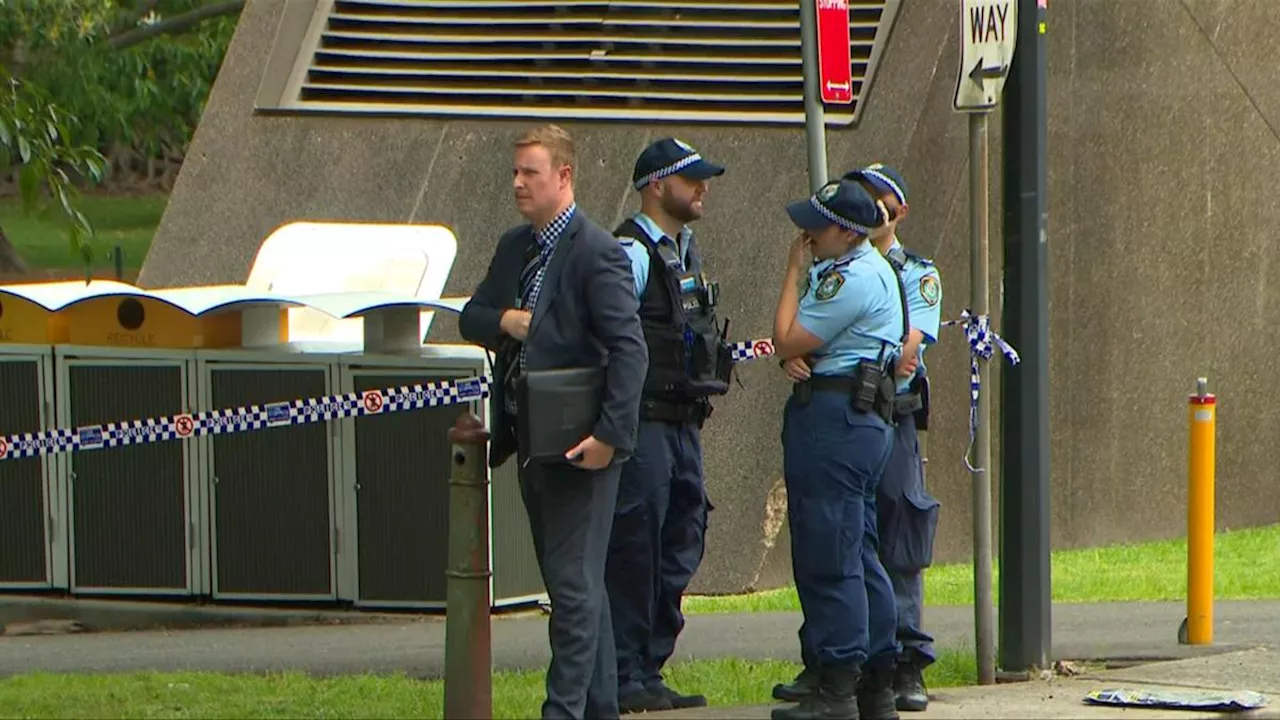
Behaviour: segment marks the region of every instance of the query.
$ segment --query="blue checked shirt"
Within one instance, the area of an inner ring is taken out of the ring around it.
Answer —
[[[558,242],[576,212],[576,201],[559,214],[549,223],[540,230],[535,231],[535,240],[539,247],[539,253],[522,274],[521,293],[519,308],[533,313],[540,293],[547,266]],[[526,361],[525,346],[522,342],[519,355],[519,366],[522,373],[525,369]],[[508,394],[507,409],[514,412],[514,394]]]

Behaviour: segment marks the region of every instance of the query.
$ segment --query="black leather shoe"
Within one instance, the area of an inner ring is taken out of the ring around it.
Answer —
[[[682,709],[708,706],[707,699],[702,694],[686,695],[682,695],[664,684],[650,689],[653,694],[666,698],[670,704],[672,709]]]
[[[918,664],[910,662],[903,662],[898,665],[895,672],[894,685],[896,708],[901,711],[918,712],[926,710],[928,705],[928,699],[927,690],[922,677],[922,670]]]
[[[627,695],[619,699],[619,713],[624,714],[663,711],[674,709],[671,702],[667,697],[645,689]]]
[[[792,683],[786,684],[780,683],[774,686],[771,694],[775,699],[787,702],[799,702],[816,691],[819,679],[817,671],[806,667],[799,674]]]
[[[864,669],[857,692],[857,703],[861,720],[899,720],[894,687],[894,675],[891,667],[881,669]]]

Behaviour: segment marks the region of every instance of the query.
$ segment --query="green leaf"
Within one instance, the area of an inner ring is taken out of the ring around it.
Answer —
[[[76,222],[82,229],[85,235],[91,238],[96,234],[90,222],[83,212],[77,209],[73,213],[73,217]]]
[[[0,117],[0,145],[5,146],[10,145],[13,139],[13,136],[7,123],[3,117]]]
[[[32,155],[32,150],[29,141],[23,136],[19,134],[18,141],[19,157],[24,164],[29,163]]]
[[[64,212],[69,216],[73,217],[75,211],[72,205],[72,200],[68,191],[68,187],[59,183],[56,187],[56,194]]]

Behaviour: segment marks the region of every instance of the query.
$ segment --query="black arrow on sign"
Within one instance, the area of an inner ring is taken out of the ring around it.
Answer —
[[[984,59],[980,57],[970,72],[968,76],[975,84],[981,86],[984,79],[993,79],[1005,76],[1008,68],[1006,66],[984,67]]]

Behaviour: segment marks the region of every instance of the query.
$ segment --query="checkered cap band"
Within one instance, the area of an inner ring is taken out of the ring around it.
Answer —
[[[821,214],[831,222],[835,224],[863,235],[867,235],[871,232],[868,228],[840,216],[833,212],[820,202],[816,196],[810,197],[810,203],[815,210]]]
[[[888,176],[877,170],[868,168],[861,171],[864,175],[869,176],[888,186],[900,203],[906,203],[905,194],[900,186]]]
[[[642,189],[652,181],[675,174],[698,161],[702,160],[702,156],[696,152],[671,164],[652,172],[636,181],[633,185],[634,189],[638,190]]]

